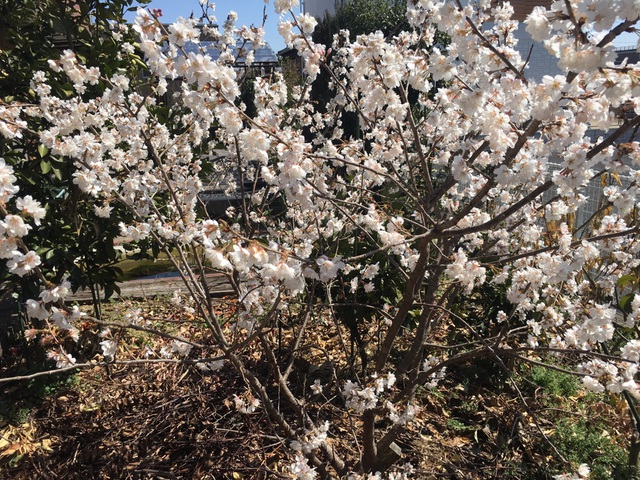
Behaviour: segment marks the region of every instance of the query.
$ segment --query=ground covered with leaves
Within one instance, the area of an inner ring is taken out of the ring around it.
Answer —
[[[30,479],[242,479],[293,478],[286,468],[293,460],[285,441],[276,435],[260,408],[250,413],[239,412],[235,400],[247,394],[246,388],[230,366],[208,372],[191,365],[166,363],[162,364],[95,366],[71,373],[0,385],[0,478]],[[575,465],[585,462],[591,466],[594,479],[628,480],[632,475],[627,466],[629,444],[633,435],[628,406],[622,398],[597,396],[583,392],[576,380],[561,372],[533,366],[520,366],[509,376],[489,361],[452,367],[446,381],[436,388],[423,390],[418,394],[421,411],[400,443],[406,460],[415,466],[415,478],[546,480],[567,468],[562,459]],[[183,329],[198,329],[197,319],[177,310],[165,298],[147,302],[119,301],[105,305],[104,318],[118,320],[129,311],[139,309],[144,318],[176,324],[176,335]],[[323,369],[322,358],[301,358],[299,388],[306,388],[319,376],[328,387],[323,409],[334,409],[331,418],[340,418],[339,412],[343,407],[330,391],[338,387]],[[157,351],[170,341],[141,332],[129,331],[120,340],[120,360],[139,358],[141,348]],[[2,376],[20,373],[26,363],[25,352],[18,347],[4,357]],[[357,446],[349,441],[353,427],[344,415],[344,423],[332,425],[333,434],[344,438],[345,447],[357,452]],[[218,304],[220,317],[233,315],[236,303],[222,299]],[[90,358],[101,350],[94,345],[83,345],[84,355]],[[97,334],[103,327],[87,324],[85,328]],[[259,374],[262,367],[258,354],[254,366]],[[337,342],[324,348],[340,348]],[[280,334],[287,336],[286,324]]]

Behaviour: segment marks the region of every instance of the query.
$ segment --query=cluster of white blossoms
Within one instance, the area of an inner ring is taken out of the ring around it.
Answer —
[[[347,476],[347,480],[406,480],[413,478],[414,470],[413,465],[407,463],[398,467],[396,471],[387,472],[385,473],[377,472],[366,474],[361,474],[353,473]]]
[[[0,157],[0,213],[3,217],[0,221],[0,258],[6,260],[7,271],[20,277],[35,274],[41,262],[39,255],[33,250],[29,250],[24,240],[32,228],[31,221],[37,228],[46,215],[46,210],[32,196],[16,197],[19,190],[13,168]],[[50,325],[67,332],[71,339],[77,341],[80,335],[74,323],[83,315],[77,307],[69,308],[59,308],[61,302],[69,293],[71,286],[66,277],[60,285],[40,291],[40,299],[26,299],[26,312],[30,317],[45,321]],[[74,358],[60,347],[47,352],[48,358],[56,362],[58,369],[76,362]],[[15,214],[8,212],[13,210]]]
[[[233,395],[233,402],[235,407],[239,412],[247,414],[253,413],[260,405],[260,400],[254,397],[250,392],[247,392],[242,396]]]
[[[330,425],[328,420],[321,425],[311,430],[305,429],[304,434],[298,438],[300,440],[294,440],[290,445],[293,450],[304,453],[309,453],[320,448],[323,443],[327,440],[327,435]]]
[[[392,372],[384,376],[379,376],[375,373],[371,375],[371,385],[367,386],[360,386],[348,380],[346,382],[342,392],[346,401],[346,406],[356,412],[361,413],[366,410],[375,408],[381,400],[380,395],[384,392],[392,388],[396,381],[396,377]]]
[[[294,475],[296,479],[301,480],[313,480],[317,478],[318,474],[315,468],[310,465],[308,458],[298,453],[295,457],[295,462],[291,464],[288,468],[289,472]]]
[[[601,393],[605,391],[609,391],[613,393],[620,393],[627,391],[638,397],[638,387],[634,378],[638,372],[638,364],[629,362],[620,362],[618,366],[610,362],[606,362],[599,359],[595,359],[578,365],[578,371],[583,375],[582,380],[584,385],[587,389],[596,393]]]
[[[80,310],[78,306],[63,307],[65,299],[71,291],[71,284],[65,276],[59,285],[41,291],[38,299],[27,299],[26,304],[26,313],[28,317],[42,321],[51,329],[55,329],[64,333],[75,342],[79,341],[80,333],[76,325],[86,314]],[[55,360],[58,368],[66,367],[76,362],[74,357],[65,352],[63,345],[56,345],[47,351],[48,358]],[[101,345],[109,354],[113,353],[114,345],[107,344]],[[61,340],[65,336],[60,336]]]
[[[453,262],[447,266],[446,275],[459,282],[465,289],[465,293],[470,294],[473,290],[474,286],[480,285],[486,281],[486,269],[480,265],[479,261],[469,261],[467,256],[463,250],[461,248],[453,254]]]
[[[159,353],[160,357],[170,359],[176,356],[181,357],[188,357],[193,347],[191,344],[183,341],[177,340],[173,340],[170,345],[164,346],[161,348]]]
[[[100,344],[102,351],[103,356],[108,360],[112,360],[116,357],[118,345],[116,341],[111,339],[106,339],[102,341],[101,340]]]
[[[440,365],[443,359],[437,357],[430,354],[424,361],[422,367],[422,371],[427,372],[434,368],[435,370],[434,372],[429,374],[429,381],[425,385],[426,387],[431,388],[435,388],[446,375],[447,371],[447,368]]]
[[[331,47],[313,43],[314,19],[290,11],[298,1],[275,0],[276,12],[284,13],[278,30],[304,61],[304,84],[291,87],[280,73],[255,80],[255,115],[250,116],[240,98],[241,73],[233,67],[236,37],[260,45],[263,31],[236,27],[232,14],[218,31],[181,18],[167,29],[150,13],[140,8],[133,26],[151,78],[144,92],[134,86],[141,80],[86,67],[70,50],[50,62],[50,71],[35,73],[32,86],[40,102],[28,110],[0,105],[0,134],[13,141],[20,138],[29,116],[45,121],[38,141],[73,167],[73,180],[102,216],[111,217],[116,203],[130,212],[120,225],[122,237],[132,244],[149,239],[182,255],[180,267],[199,314],[206,318],[218,347],[230,356],[256,340],[269,343],[272,316],[308,303],[308,311],[325,308],[340,295],[372,293],[380,278],[380,256],[396,270],[398,282],[379,295],[371,310],[385,313],[385,321],[375,325],[378,344],[370,350],[378,371],[397,370],[384,376],[368,375],[356,382],[346,381],[343,393],[352,416],[383,411],[399,426],[415,415],[415,407],[389,401],[397,373],[408,395],[422,384],[435,386],[446,370],[424,351],[430,332],[458,325],[451,299],[477,301],[486,286],[502,290],[509,305],[497,317],[504,331],[499,347],[518,353],[529,344],[587,356],[577,369],[588,389],[637,392],[635,378],[640,352],[637,340],[630,339],[610,355],[597,355],[621,328],[635,328],[640,317],[640,296],[619,286],[626,277],[636,278],[639,263],[640,145],[631,135],[640,123],[637,113],[640,94],[640,65],[614,63],[615,18],[633,24],[640,16],[637,0],[554,2],[550,9],[537,7],[526,22],[528,32],[548,49],[564,73],[536,81],[527,77],[526,59],[517,51],[512,7],[488,2],[410,1],[407,16],[413,30],[386,38],[380,31],[349,40],[348,31],[337,34]],[[13,168],[0,159],[0,254],[13,274],[28,275],[41,261],[21,240],[43,219],[44,211],[32,197],[15,198],[18,188]],[[255,179],[253,191],[240,190],[241,205],[229,210],[225,220],[202,219],[203,172],[214,147],[228,150],[241,183],[233,180],[228,163],[211,165],[212,171],[225,173],[212,185],[226,191],[241,189],[247,179]],[[228,321],[234,339],[226,338],[209,306],[209,299],[194,271],[216,270],[229,278],[240,300],[240,313]],[[65,296],[49,286],[40,299],[28,300],[30,316],[73,330],[74,312],[52,304]],[[301,453],[289,470],[299,478],[316,478],[316,470],[308,463],[330,430],[317,427],[298,440]],[[311,101],[310,85],[330,56],[332,98],[318,109]],[[221,57],[214,59],[205,49],[184,51],[204,30],[214,38]],[[594,181],[604,186],[597,210],[581,216]],[[62,98],[53,93],[51,82],[70,80],[78,94]],[[192,345],[175,341],[163,355],[186,357]],[[253,412],[260,402],[251,397],[233,399],[239,411]],[[105,339],[101,344],[105,357],[114,358],[118,346]],[[62,351],[50,355],[62,367],[72,360]],[[157,104],[171,86],[172,98],[168,109]],[[349,116],[355,118],[357,135],[345,134]],[[121,45],[120,56],[133,55],[131,44]],[[625,309],[617,299],[622,295],[632,295]],[[450,41],[441,41],[436,32],[446,32]]]
[[[34,250],[28,250],[22,240],[33,227],[27,222],[32,221],[37,226],[44,217],[46,213],[45,209],[29,195],[16,198],[19,188],[15,183],[17,179],[11,166],[6,164],[4,159],[0,157],[0,214],[4,217],[0,221],[0,258],[5,259],[8,271],[21,277],[31,273],[42,262]],[[17,214],[10,214],[5,205],[15,199],[15,210]]]
[[[590,478],[590,468],[585,464],[581,464],[578,468],[577,472],[575,473],[555,475],[553,480],[582,480]]]

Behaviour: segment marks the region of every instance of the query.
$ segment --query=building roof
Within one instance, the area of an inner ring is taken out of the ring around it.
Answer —
[[[616,66],[622,64],[625,59],[628,64],[638,63],[640,60],[640,53],[636,47],[625,47],[616,49],[617,57],[615,62]]]

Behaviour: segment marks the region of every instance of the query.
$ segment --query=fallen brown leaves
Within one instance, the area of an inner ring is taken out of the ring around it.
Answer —
[[[230,398],[245,391],[245,387],[229,367],[206,375],[190,365],[162,364],[131,367],[115,366],[94,368],[78,372],[75,386],[62,388],[47,396],[31,411],[26,422],[15,424],[10,422],[0,423],[0,477],[30,480],[59,478],[72,479],[211,479],[278,478],[281,474],[277,470],[287,456],[281,439],[263,434],[271,430],[262,413],[240,414],[232,407],[227,406]],[[143,314],[154,321],[176,321],[175,309],[163,302],[145,306]],[[109,315],[116,318],[132,308],[139,308],[138,302],[123,302],[113,305]],[[131,353],[138,349],[141,337],[148,344],[150,338],[136,333],[129,338]],[[235,312],[235,303],[218,306],[220,315]],[[192,319],[186,318],[175,326],[186,335]],[[20,396],[19,388],[11,387],[13,395]]]
[[[23,419],[0,422],[0,478],[36,479],[255,479],[292,478],[283,471],[292,460],[283,440],[275,436],[261,409],[248,415],[237,412],[233,396],[243,397],[248,390],[229,365],[215,372],[203,372],[192,366],[176,364],[96,367],[78,372],[75,381],[43,397]],[[437,389],[419,392],[420,414],[398,441],[407,461],[415,465],[418,479],[454,478],[461,479],[519,478],[521,466],[547,465],[550,460],[537,426],[508,386],[491,385],[488,379],[493,375],[489,370],[474,381],[468,376],[478,365],[452,368],[448,380]],[[295,368],[290,378],[295,387],[306,394],[308,410],[316,417],[333,419],[330,442],[341,442],[341,452],[357,457],[359,447],[353,440],[359,427],[335,396],[340,387],[335,381],[333,367],[346,372],[349,368],[343,363],[332,366],[327,357],[344,359],[349,347],[347,332],[319,314],[295,360]],[[178,335],[191,338],[209,348],[209,343],[196,316],[183,315],[167,301],[143,302],[124,301],[108,305],[108,315],[116,320],[130,310],[141,308],[143,318]],[[582,393],[566,398],[541,397],[536,389],[527,399],[544,433],[552,438],[558,415],[576,415],[584,401]],[[590,402],[590,417],[597,418],[611,435],[624,440],[630,433],[625,403]],[[120,353],[123,359],[138,355],[146,344],[157,350],[169,342],[142,332],[126,332]],[[271,334],[286,347],[297,331],[285,318],[282,325],[275,326]],[[216,304],[216,312],[222,319],[237,315],[237,303],[222,301]],[[245,352],[257,374],[267,374],[258,349]],[[4,398],[20,398],[21,386],[4,386]],[[323,383],[322,395],[311,394],[310,387],[316,379]],[[355,368],[359,369],[358,356],[354,354]]]
[[[24,457],[4,466],[6,472],[16,479],[59,478],[79,479],[146,478],[273,478],[266,474],[280,458],[281,442],[274,438],[267,438],[261,433],[268,429],[261,414],[241,415],[226,406],[225,401],[232,393],[244,389],[231,373],[224,370],[207,377],[200,375],[195,369],[177,365],[164,365],[151,367],[113,368],[110,373],[100,369],[80,372],[80,389],[58,392],[33,412],[30,424],[5,427],[16,447],[7,446],[5,456],[11,456],[19,450]]]

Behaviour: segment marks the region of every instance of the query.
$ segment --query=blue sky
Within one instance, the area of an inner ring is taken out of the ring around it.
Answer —
[[[232,10],[238,12],[238,25],[260,25],[265,4],[264,0],[215,0],[217,18],[219,22],[224,21],[228,12]],[[200,16],[201,9],[198,0],[152,0],[148,8],[158,8],[163,10],[163,22],[173,22],[179,16],[188,17],[192,11],[195,15]],[[276,53],[285,47],[284,43],[277,32],[278,16],[273,9],[273,2],[271,1],[266,6],[267,20],[265,24],[266,34],[265,39]],[[639,38],[633,34],[623,34],[616,42],[616,46],[634,46]],[[135,14],[131,14],[127,17],[132,19]]]
[[[234,10],[238,15],[238,25],[258,25],[262,23],[263,10],[265,6],[264,0],[215,0],[216,9],[215,14],[220,23],[224,21],[228,12]],[[179,16],[188,17],[193,12],[195,16],[200,16],[201,8],[198,0],[152,0],[148,7],[161,9],[163,13],[162,20],[167,23],[175,21]],[[277,31],[278,17],[273,8],[272,0],[266,7],[267,19],[265,24],[266,34],[265,38],[274,51],[282,50],[285,46]],[[136,14],[128,14],[127,18],[133,19]]]
[[[632,47],[637,45],[638,41],[638,35],[631,33],[624,33],[617,38],[615,42],[614,42],[616,46],[621,47]]]

